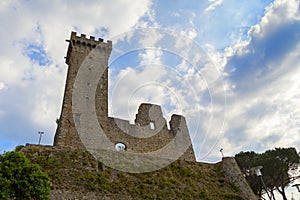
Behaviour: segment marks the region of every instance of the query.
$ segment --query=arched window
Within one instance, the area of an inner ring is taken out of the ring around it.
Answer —
[[[116,144],[115,147],[117,151],[126,151],[126,145],[123,143],[120,142]]]

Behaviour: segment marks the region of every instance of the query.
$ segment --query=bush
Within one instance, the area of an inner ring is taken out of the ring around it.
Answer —
[[[0,156],[0,199],[50,199],[50,185],[48,175],[42,171],[39,165],[35,164],[31,164],[30,162],[22,152],[16,151],[11,151],[13,152],[8,152]]]

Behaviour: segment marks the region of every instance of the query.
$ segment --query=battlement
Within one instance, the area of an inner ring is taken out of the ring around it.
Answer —
[[[100,38],[99,37],[97,41],[94,36],[90,36],[88,39],[85,34],[82,34],[79,36],[78,37],[76,32],[71,32],[71,36],[70,40],[65,40],[68,42],[72,42],[72,44],[78,44],[85,45],[89,46],[89,44],[94,48],[98,45],[103,43],[108,45],[106,46],[112,48],[112,41],[108,40],[105,43],[104,39]]]
[[[67,65],[69,63],[71,52],[75,47],[75,49],[79,49],[82,51],[87,55],[91,50],[96,49],[105,54],[103,55],[107,55],[109,56],[112,50],[112,41],[108,40],[105,43],[104,39],[100,38],[99,37],[97,41],[94,36],[90,36],[88,39],[85,34],[82,34],[78,36],[76,32],[71,32],[71,34],[70,39],[67,39],[66,42],[69,42],[69,48],[68,46],[67,56],[65,57]]]

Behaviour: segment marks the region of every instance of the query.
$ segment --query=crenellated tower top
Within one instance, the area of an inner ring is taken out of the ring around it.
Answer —
[[[76,32],[71,32],[71,36],[70,39],[65,40],[70,43],[69,44],[67,55],[65,58],[66,58],[66,63],[69,64],[70,53],[73,48],[77,48],[79,49],[88,51],[88,52],[95,48],[99,50],[104,53],[104,54],[109,56],[112,50],[112,41],[108,40],[105,43],[104,39],[100,38],[99,37],[97,41],[94,36],[90,36],[88,39],[85,34],[82,34],[79,36],[78,37]]]

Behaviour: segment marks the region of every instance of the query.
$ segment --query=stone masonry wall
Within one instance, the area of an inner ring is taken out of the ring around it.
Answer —
[[[242,193],[245,198],[245,199],[252,200],[258,200],[258,198],[253,192],[251,188],[248,184],[246,180],[238,166],[238,165],[233,157],[224,157],[221,162],[222,168],[225,174],[225,177],[232,183],[241,190]]]
[[[109,40],[105,44],[101,38],[97,41],[91,36],[89,40],[83,33],[81,36],[76,36],[76,32],[72,32],[70,40],[66,40],[70,43],[69,44],[68,50],[66,58],[66,63],[69,67],[68,69],[64,95],[61,115],[59,121],[54,140],[54,146],[64,146],[76,148],[84,148],[81,142],[78,134],[76,130],[74,121],[75,115],[81,113],[73,113],[72,108],[72,98],[73,88],[78,71],[82,63],[87,57],[92,50],[96,48],[103,49],[107,49],[108,51],[101,63],[98,64],[108,66],[108,59],[111,49],[112,44]],[[102,126],[105,127],[107,126],[108,109],[108,95],[108,72],[107,69],[102,76],[97,88],[96,95],[95,93],[96,99],[95,97],[98,106],[96,110],[99,117],[99,121]],[[89,84],[89,80],[87,80],[87,84]],[[96,70],[91,67],[91,70]],[[94,66],[95,69],[99,66]]]
[[[107,135],[112,142],[116,144],[120,142],[126,145],[126,150],[129,152],[142,153],[146,153],[158,150],[165,146],[173,140],[175,140],[175,147],[172,151],[178,151],[184,153],[181,157],[181,159],[192,161],[195,161],[194,151],[191,145],[191,141],[186,123],[185,118],[179,115],[173,115],[170,122],[170,130],[167,128],[166,121],[163,117],[161,107],[157,105],[142,103],[138,110],[138,114],[136,115],[135,124],[130,124],[129,121],[124,120],[115,118],[109,118],[109,127]],[[182,129],[184,137],[180,138],[175,137],[178,131],[178,129]],[[185,149],[181,149],[183,145],[188,145]],[[153,127],[151,127],[150,123],[153,123]]]

